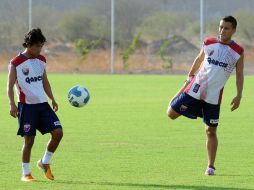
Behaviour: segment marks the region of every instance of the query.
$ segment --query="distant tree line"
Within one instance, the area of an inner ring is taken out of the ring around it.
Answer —
[[[120,48],[125,49],[129,47],[137,34],[142,34],[139,39],[145,41],[164,39],[175,34],[180,35],[190,40],[198,39],[199,33],[199,19],[190,12],[185,13],[177,11],[168,11],[168,9],[163,7],[163,1],[166,5],[168,2],[161,0],[159,5],[157,1],[149,1],[149,3],[143,3],[146,1],[127,0],[116,0],[116,19],[115,23],[116,39],[116,45]],[[45,4],[38,4],[33,6],[33,27],[38,27],[42,28],[49,41],[56,40],[63,42],[69,42],[73,43],[80,39],[84,39],[88,44],[89,41],[100,40],[110,41],[110,5],[109,0],[105,4],[100,1],[96,0],[95,3],[86,4],[74,9],[64,9],[60,10]],[[17,4],[15,0],[3,1],[0,7],[1,12],[0,27],[0,47],[6,47],[11,46],[16,47],[20,46],[22,42],[24,33],[28,30],[27,4]],[[250,11],[238,11],[233,15],[236,16],[239,22],[237,37],[242,39],[245,43],[250,45],[253,43],[254,35],[253,31],[254,25],[254,14]],[[218,18],[210,19],[206,22],[206,33],[216,35],[218,28]]]

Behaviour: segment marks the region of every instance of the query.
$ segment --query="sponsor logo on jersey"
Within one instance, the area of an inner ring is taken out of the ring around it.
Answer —
[[[27,77],[25,80],[26,82],[30,84],[30,83],[35,82],[41,81],[42,80],[42,76],[39,76],[35,77]]]
[[[183,105],[180,106],[180,111],[182,112],[187,110],[189,108],[187,106]]]
[[[220,119],[210,119],[210,123],[213,124],[218,124],[219,120]]]
[[[25,76],[27,76],[29,73],[29,68],[22,68],[22,71]]]
[[[24,125],[24,132],[29,132],[31,128],[31,125],[27,123],[25,124]]]
[[[209,57],[208,56],[207,60],[209,64],[211,64],[221,67],[225,68],[229,65],[227,63],[221,62],[217,60],[213,59]]]

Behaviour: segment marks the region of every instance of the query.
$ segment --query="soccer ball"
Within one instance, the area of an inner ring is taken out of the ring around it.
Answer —
[[[75,107],[82,107],[89,101],[90,97],[89,93],[87,89],[80,85],[77,85],[73,87],[69,90],[68,95],[68,99],[71,105]]]

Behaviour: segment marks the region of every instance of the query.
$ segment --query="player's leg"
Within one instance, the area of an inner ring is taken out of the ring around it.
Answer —
[[[46,178],[50,180],[54,180],[54,175],[52,173],[50,166],[50,161],[61,140],[63,136],[63,133],[61,128],[58,128],[53,131],[51,131],[51,138],[48,143],[46,150],[42,158],[42,159],[37,162],[37,166],[42,169],[43,169],[44,173]]]
[[[28,163],[30,162],[31,150],[34,143],[34,138],[36,137],[32,136],[24,136],[24,142],[22,150],[22,162],[24,163]]]
[[[179,117],[180,116],[182,115],[173,110],[173,109],[170,105],[167,110],[167,114],[169,118],[173,120]]]
[[[201,107],[201,101],[194,98],[184,92],[183,92],[180,94],[175,98],[171,101],[168,107],[167,112],[168,117],[174,120],[175,119],[182,115],[192,119],[196,119],[199,111]]]
[[[218,145],[218,141],[216,132],[217,128],[216,127],[212,127],[206,126],[206,131],[207,139],[206,144],[208,159],[208,164],[207,168],[206,175],[214,175],[214,171],[212,170],[215,170],[214,164],[215,162],[216,154]]]
[[[21,180],[29,182],[30,181],[35,181],[35,180],[32,176],[30,170],[30,163],[31,151],[33,146],[36,133],[35,123],[36,117],[34,107],[31,105],[23,104],[19,103],[18,107],[19,111],[19,117],[18,115],[19,122],[19,126],[18,135],[22,136],[24,137],[24,141],[22,149],[22,175],[23,173]]]
[[[48,143],[47,146],[46,150],[42,159],[42,163],[45,164],[49,164],[54,152],[55,152],[63,136],[63,132],[61,128],[58,128],[50,132],[51,134],[51,138]]]
[[[206,170],[205,175],[215,175],[215,162],[218,144],[217,132],[218,120],[219,122],[220,105],[214,105],[206,103],[204,103],[203,110],[203,118],[206,125],[205,130],[205,131],[207,138],[206,145],[208,160],[208,165]]]
[[[167,116],[171,119],[173,120],[179,117],[180,116],[182,115],[175,110],[179,110],[179,106],[181,105],[182,99],[182,95],[180,94],[172,100],[169,104],[167,110]]]
[[[49,164],[54,152],[55,152],[63,136],[63,133],[62,128],[57,128],[52,131],[50,131],[51,135],[51,138],[48,143],[47,146],[46,150],[42,159],[42,163],[45,164]]]
[[[24,142],[22,150],[22,176],[21,180],[24,181],[34,181],[35,179],[31,176],[30,165],[30,160],[32,147],[34,143],[34,136],[24,136]]]
[[[51,132],[51,139],[49,141],[47,146],[47,150],[50,152],[55,152],[55,151],[57,148],[63,136],[63,133],[62,128],[58,128],[52,131]]]
[[[41,116],[40,120],[41,124],[38,130],[43,134],[47,133],[51,133],[51,138],[48,143],[44,154],[42,158],[37,163],[38,167],[42,169],[43,169],[46,178],[50,180],[54,180],[54,177],[51,171],[50,166],[50,162],[53,156],[53,155],[57,148],[63,136],[62,126],[61,125],[58,118],[55,113],[47,103],[41,105]]]

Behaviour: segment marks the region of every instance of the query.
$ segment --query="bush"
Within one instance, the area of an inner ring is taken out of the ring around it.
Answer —
[[[74,44],[75,45],[75,49],[79,56],[81,56],[82,59],[85,59],[89,53],[99,45],[101,44],[101,40],[93,40],[81,39],[77,39]]]
[[[138,43],[141,36],[141,32],[139,33],[135,36],[134,37],[131,44],[130,45],[123,53],[122,56],[123,63],[123,67],[126,68],[128,65],[129,56],[134,53],[134,52],[136,48]]]

